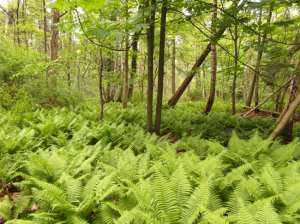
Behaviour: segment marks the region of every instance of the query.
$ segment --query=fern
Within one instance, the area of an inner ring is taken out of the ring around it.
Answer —
[[[177,117],[167,111],[164,120],[173,122],[163,127],[165,131],[180,129],[178,135],[182,138],[176,143],[171,145],[168,138],[147,134],[143,130],[144,121],[140,120],[142,108],[130,107],[126,112],[117,105],[109,105],[106,111],[108,120],[99,124],[92,108],[76,108],[73,112],[66,109],[41,110],[25,115],[22,121],[8,114],[0,115],[0,124],[4,124],[7,132],[0,130],[1,162],[0,174],[1,180],[0,217],[8,223],[25,223],[48,224],[56,223],[129,224],[193,224],[197,223],[212,224],[261,224],[298,223],[300,219],[300,183],[299,140],[287,145],[282,145],[265,140],[256,135],[247,140],[240,139],[241,129],[228,140],[235,119],[224,114],[205,117],[196,115],[187,121],[180,115],[191,116],[184,107],[172,111]],[[226,129],[217,130],[224,135],[224,130],[229,130],[221,144],[216,141],[201,139],[199,134],[185,137],[181,129],[191,127],[191,133],[195,133],[199,127],[204,128],[201,132],[203,139],[213,135],[207,131],[220,126],[215,122],[220,122]],[[11,192],[6,189],[8,184],[19,187],[22,193]],[[240,128],[248,122],[242,119],[241,124],[235,123]],[[189,105],[196,113],[199,108]],[[223,145],[228,142],[228,146]]]

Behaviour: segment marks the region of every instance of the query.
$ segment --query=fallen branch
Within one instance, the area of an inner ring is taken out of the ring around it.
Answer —
[[[291,82],[293,78],[291,78],[286,82],[282,85],[282,86],[267,97],[259,104],[255,107],[253,108],[243,115],[243,117],[246,117],[247,116],[254,111],[255,111],[261,107],[263,105],[271,98],[277,93],[283,89],[285,87]]]

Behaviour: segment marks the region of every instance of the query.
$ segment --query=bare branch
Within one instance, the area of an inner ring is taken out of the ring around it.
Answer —
[[[0,4],[0,8],[7,16],[11,16],[10,15],[6,9],[1,5]]]

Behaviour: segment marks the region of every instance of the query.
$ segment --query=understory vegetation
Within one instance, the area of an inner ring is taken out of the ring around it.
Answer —
[[[300,0],[0,0],[0,224],[300,224]]]
[[[207,117],[193,115],[197,107],[191,103],[180,105],[166,114],[163,129],[170,134],[160,137],[144,132],[145,123],[143,107],[131,106],[125,110],[118,104],[110,104],[105,111],[106,120],[99,124],[96,107],[91,104],[71,109],[67,108],[42,109],[20,113],[5,111],[0,112],[1,131],[0,135],[1,157],[0,182],[1,186],[0,217],[7,223],[21,224],[34,223],[108,223],[143,223],[156,224],[176,223],[189,224],[198,223],[248,223],[271,224],[284,223],[298,223],[300,207],[299,141],[296,140],[288,145],[283,145],[258,136],[269,132],[274,124],[271,119],[258,118],[254,121],[249,119],[233,117],[224,113],[212,114]],[[182,133],[186,127],[193,127],[188,133],[175,137],[169,133]],[[233,128],[236,132],[230,138]],[[209,133],[217,134],[212,137]]]

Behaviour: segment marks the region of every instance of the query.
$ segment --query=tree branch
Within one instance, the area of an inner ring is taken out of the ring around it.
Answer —
[[[77,9],[75,8],[74,10],[76,15],[81,29],[84,35],[88,41],[97,46],[103,48],[114,51],[125,51],[129,49],[122,49],[116,48],[109,46],[101,44],[95,41],[90,37],[88,35],[85,30],[81,20],[80,17],[80,16]]]
[[[10,16],[10,15],[6,9],[1,5],[0,4],[0,8],[6,15]]]

